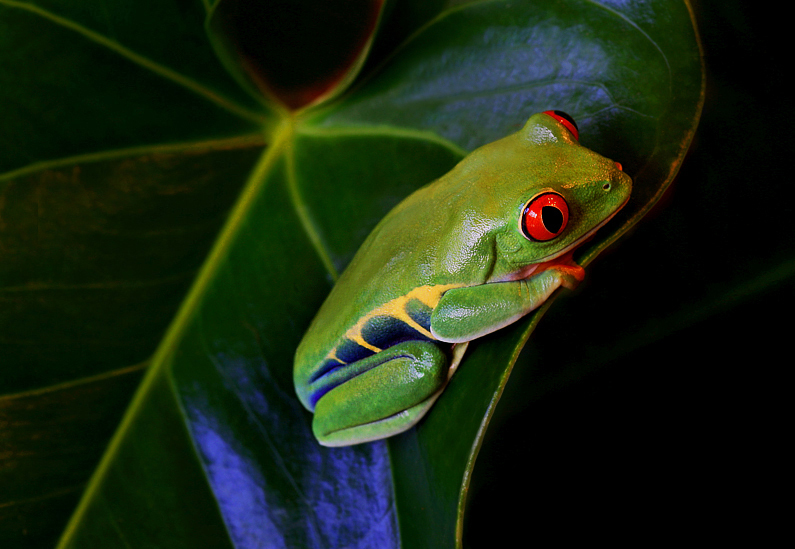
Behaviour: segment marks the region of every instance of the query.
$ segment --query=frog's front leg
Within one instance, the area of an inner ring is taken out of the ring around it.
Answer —
[[[412,340],[400,343],[329,373],[314,384],[313,391],[324,391],[333,386],[317,402],[314,412],[313,431],[320,443],[326,446],[343,446],[387,437],[401,432],[413,426],[431,406],[447,381],[448,358],[437,342]]]
[[[529,278],[514,281],[490,283],[447,290],[431,315],[431,333],[444,342],[458,343],[472,340],[507,326],[541,305],[559,286],[574,287],[582,277],[582,270],[578,267],[561,266],[548,269]]]

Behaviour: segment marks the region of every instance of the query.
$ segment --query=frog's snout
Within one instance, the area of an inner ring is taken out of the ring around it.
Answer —
[[[615,163],[619,170],[614,176],[602,183],[602,190],[609,195],[608,201],[616,203],[619,209],[625,205],[631,195],[632,187],[632,180],[630,176],[621,170],[621,165],[617,162]]]

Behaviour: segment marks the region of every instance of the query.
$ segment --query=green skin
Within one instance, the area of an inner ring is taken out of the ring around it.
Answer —
[[[582,277],[582,269],[571,260],[571,252],[609,219],[629,200],[632,182],[616,163],[581,146],[568,129],[554,118],[542,112],[531,117],[521,131],[475,150],[444,176],[416,191],[391,211],[371,233],[329,295],[296,351],[294,377],[297,394],[306,408],[314,412],[313,431],[320,444],[339,447],[387,437],[409,429],[427,412],[456,368],[468,342],[512,323],[542,304],[560,286],[573,287]],[[541,192],[558,192],[568,203],[569,219],[561,233],[547,241],[533,241],[519,227],[526,203]]]

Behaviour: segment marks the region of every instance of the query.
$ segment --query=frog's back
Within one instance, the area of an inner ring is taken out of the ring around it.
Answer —
[[[297,387],[306,387],[327,374],[403,341],[414,340],[436,340],[429,329],[431,314],[445,290],[462,285],[440,275],[438,265],[446,227],[450,222],[442,212],[419,213],[416,209],[427,209],[428,199],[422,196],[424,188],[396,207],[370,234],[334,287],[307,331],[297,350],[294,375]],[[315,402],[305,401],[311,410]],[[311,398],[299,393],[303,400]]]
[[[452,288],[484,283],[491,267],[490,216],[504,209],[504,202],[512,199],[493,185],[501,178],[493,173],[494,169],[504,170],[505,147],[498,147],[496,169],[490,144],[471,154],[443,177],[418,190],[394,208],[373,230],[334,287],[313,321],[297,350],[294,375],[296,386],[306,388],[320,377],[398,343],[409,340],[435,340],[430,330],[430,316],[444,292]],[[314,406],[300,390],[299,395],[310,410]]]

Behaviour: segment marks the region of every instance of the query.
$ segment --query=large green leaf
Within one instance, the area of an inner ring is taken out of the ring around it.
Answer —
[[[1,487],[0,536],[4,545],[51,546],[63,528],[122,413],[147,361],[191,282],[253,162],[263,151],[262,127],[268,119],[222,69],[204,37],[202,8],[191,3],[119,2],[104,10],[85,2],[4,2],[0,2],[0,364]]]
[[[15,426],[12,453],[19,458],[2,474],[19,479],[5,502],[2,525],[10,540],[30,524],[34,540],[46,543],[123,404],[123,393],[149,354],[240,186],[244,189],[152,360],[151,365],[61,541],[63,547],[108,546],[453,546],[460,537],[468,483],[483,434],[518,352],[546,309],[476,344],[431,414],[415,429],[390,441],[337,449],[320,448],[311,436],[310,418],[293,395],[292,351],[332,283],[376,221],[409,192],[447,171],[466,151],[516,130],[532,112],[561,107],[577,118],[585,145],[621,161],[636,183],[630,206],[581,255],[584,264],[641,217],[670,183],[689,144],[700,111],[702,78],[698,45],[687,5],[680,1],[470,3],[441,13],[390,55],[385,50],[435,14],[400,3],[380,25],[373,63],[346,93],[372,41],[365,35],[316,67],[323,92],[312,95],[312,80],[299,72],[276,86],[273,67],[263,63],[252,73],[251,43],[231,34],[245,21],[247,38],[255,35],[258,12],[277,14],[285,3],[223,2],[208,7],[208,27],[227,68],[248,91],[236,87],[210,49],[198,2],[117,4],[102,14],[67,3],[32,4],[0,0],[0,77],[3,202],[2,335],[13,368],[5,370],[3,412]],[[76,416],[69,422],[75,431],[101,422],[105,431],[62,437],[54,455],[79,454],[81,460],[65,459],[52,479],[42,475],[37,461],[20,457],[37,451],[34,434],[55,431],[54,412],[67,403]],[[108,400],[89,407],[81,395],[93,387]],[[46,525],[26,518],[32,509],[56,514]],[[250,17],[221,17],[224,8],[249,10]],[[316,107],[292,112],[287,109],[326,99]],[[279,62],[302,59],[286,50]]]

